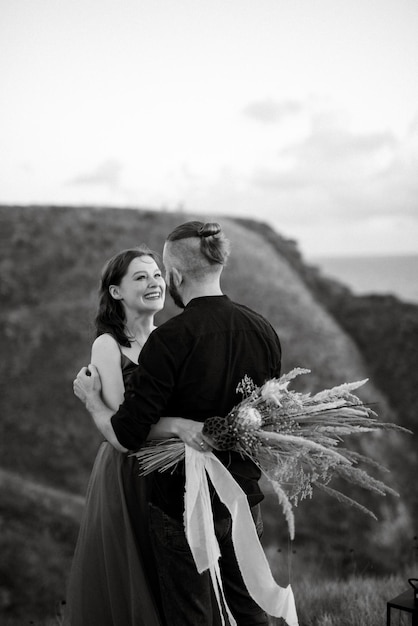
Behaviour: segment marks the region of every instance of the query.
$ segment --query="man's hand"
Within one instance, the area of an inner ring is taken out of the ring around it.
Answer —
[[[74,393],[84,404],[88,408],[95,405],[100,397],[101,385],[100,377],[97,368],[91,364],[87,367],[83,367],[79,372],[73,382],[73,389]]]
[[[127,452],[127,449],[122,446],[117,439],[112,426],[111,421],[113,413],[103,402],[100,395],[101,389],[101,384],[100,377],[97,368],[91,364],[87,367],[83,367],[79,372],[73,382],[73,386],[74,394],[83,402],[90,413],[98,429],[111,445],[120,452]]]

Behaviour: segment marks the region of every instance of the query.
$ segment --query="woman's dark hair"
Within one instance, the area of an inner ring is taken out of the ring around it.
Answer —
[[[214,222],[204,223],[200,221],[190,221],[176,227],[168,236],[166,242],[173,242],[196,237],[200,238],[200,251],[208,262],[212,265],[216,264],[225,265],[227,261],[230,251],[230,245],[228,240],[222,231],[220,224]]]
[[[119,344],[126,347],[130,347],[130,342],[125,330],[125,314],[123,306],[120,300],[113,299],[108,288],[112,285],[119,285],[126,274],[129,266],[133,259],[145,256],[150,256],[157,263],[159,263],[158,255],[142,243],[139,247],[125,250],[117,254],[107,261],[102,271],[99,292],[99,305],[97,314],[95,319],[96,333],[96,337],[106,333],[111,334]]]

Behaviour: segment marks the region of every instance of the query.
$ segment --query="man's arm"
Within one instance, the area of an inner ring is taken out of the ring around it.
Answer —
[[[101,388],[100,377],[97,368],[91,364],[87,367],[83,367],[77,375],[73,384],[74,393],[85,405],[92,417],[98,429],[109,443],[116,449],[121,452],[127,452],[127,448],[123,447],[119,442],[113,429],[111,421],[114,411],[110,409],[105,405],[100,396]]]

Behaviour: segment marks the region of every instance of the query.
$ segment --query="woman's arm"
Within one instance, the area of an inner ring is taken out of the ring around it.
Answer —
[[[100,376],[101,386],[101,397],[106,406],[114,413],[115,413],[123,401],[124,393],[124,385],[121,367],[121,356],[119,348],[116,342],[110,334],[105,334],[98,337],[94,342],[92,346],[91,359],[91,364],[96,367]],[[122,453],[127,451],[118,441],[111,426],[105,429],[99,427],[102,433],[112,446]],[[99,424],[95,419],[96,425]]]
[[[118,345],[111,335],[107,334],[103,334],[96,339],[92,346],[91,359],[91,363],[96,366],[100,376],[102,386],[101,391],[102,398],[107,407],[115,412],[123,401],[124,395],[124,385],[121,366],[121,354]]]

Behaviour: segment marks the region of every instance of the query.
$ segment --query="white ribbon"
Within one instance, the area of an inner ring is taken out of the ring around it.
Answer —
[[[249,593],[256,603],[271,616],[284,618],[289,626],[298,626],[298,621],[293,593],[290,584],[285,588],[280,587],[273,578],[269,565],[258,537],[246,496],[229,472],[212,452],[203,453],[185,445],[186,486],[185,491],[185,511],[184,518],[186,535],[199,573],[209,569],[216,596],[220,607],[220,593],[232,626],[236,624],[225,602],[218,562],[220,555],[219,547],[215,534],[212,510],[207,475],[221,500],[230,512],[232,520],[232,537],[236,556],[244,582]]]

